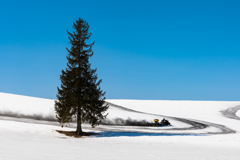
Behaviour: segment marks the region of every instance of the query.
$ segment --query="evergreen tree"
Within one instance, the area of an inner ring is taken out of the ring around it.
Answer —
[[[71,48],[69,49],[67,48],[68,53],[67,58],[68,61],[66,69],[62,71],[60,78],[62,84],[60,88],[58,87],[57,100],[55,104],[56,117],[62,125],[67,122],[71,122],[75,117],[77,120],[77,127],[76,134],[79,135],[83,134],[81,124],[85,122],[89,122],[93,127],[100,124],[101,122],[108,115],[103,115],[108,108],[108,106],[105,102],[105,92],[102,91],[100,87],[101,80],[97,80],[98,78],[96,73],[96,69],[91,69],[91,64],[89,63],[89,59],[93,54],[92,47],[95,43],[87,44],[86,41],[90,38],[91,34],[89,31],[89,26],[87,22],[79,18],[73,25],[74,30],[73,33],[68,32]]]

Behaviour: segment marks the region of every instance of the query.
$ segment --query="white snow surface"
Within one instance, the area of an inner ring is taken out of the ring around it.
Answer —
[[[157,114],[176,117],[183,118],[193,119],[198,120],[205,121],[222,125],[227,126],[232,129],[239,132],[240,130],[239,124],[239,120],[236,120],[227,118],[222,115],[221,111],[225,110],[229,108],[235,107],[240,105],[240,101],[179,101],[157,100],[106,100],[109,102],[123,106],[130,109],[141,111],[141,112]],[[239,112],[238,110],[237,115]]]
[[[20,116],[22,115],[31,116],[36,116],[44,118],[53,118],[55,117],[54,112],[54,100],[45,99],[26,96],[17,95],[13,94],[3,93],[0,92],[0,113],[5,114],[16,114]]]
[[[240,113],[239,109],[236,113],[236,117],[237,115],[240,119]]]
[[[132,119],[145,120],[149,121],[157,115],[162,115],[156,118],[162,118],[166,116],[185,118],[199,121],[203,121],[221,125],[236,131],[236,133],[227,134],[201,135],[192,135],[184,136],[180,135],[174,136],[150,136],[147,134],[133,134],[133,136],[123,136],[122,132],[114,132],[109,136],[93,137],[73,138],[60,134],[55,130],[67,130],[72,131],[76,128],[61,128],[57,122],[52,122],[44,120],[34,120],[21,117],[21,115],[32,117],[37,116],[37,117],[54,119],[55,115],[54,110],[54,100],[29,97],[3,93],[0,93],[0,160],[19,160],[34,159],[38,160],[49,159],[53,160],[66,159],[70,160],[79,159],[86,159],[90,160],[95,159],[103,160],[126,159],[137,160],[142,159],[150,160],[148,159],[171,160],[175,159],[184,160],[240,160],[240,121],[236,119],[231,119],[223,116],[222,111],[232,107],[240,106],[240,102],[206,101],[175,101],[143,100],[106,100],[109,102],[130,109],[142,112],[138,113],[125,110],[110,106],[108,119],[121,118],[126,119],[129,117]],[[112,128],[107,126],[101,125],[95,129],[92,129],[85,124],[83,126],[84,131],[93,131],[108,135],[106,130]],[[173,126],[168,129],[189,127],[189,124],[169,119]],[[133,129],[135,128],[145,133],[150,130],[136,127],[118,126],[114,127],[124,131]],[[206,129],[194,131],[198,133],[206,133]],[[158,132],[161,133],[162,127],[154,127]],[[106,131],[104,132],[100,131],[101,127]],[[239,117],[239,111],[235,114]],[[195,133],[190,130],[188,132]]]

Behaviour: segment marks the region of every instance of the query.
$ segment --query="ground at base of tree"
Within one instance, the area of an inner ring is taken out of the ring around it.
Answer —
[[[77,131],[66,131],[56,130],[58,133],[63,134],[67,136],[78,138],[83,138],[81,137],[85,136],[100,135],[99,133],[86,132],[82,132],[82,134],[81,135],[77,135],[76,132]]]

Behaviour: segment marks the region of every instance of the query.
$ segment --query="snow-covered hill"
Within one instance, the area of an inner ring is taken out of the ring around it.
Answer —
[[[44,99],[24,96],[2,93],[0,93],[0,160],[19,159],[75,159],[79,158],[84,159],[185,159],[197,160],[202,159],[216,159],[229,160],[240,159],[240,119],[239,110],[240,102],[194,101],[172,101],[128,100],[107,100],[110,107],[108,111],[109,115],[106,122],[112,125],[101,125],[93,129],[87,124],[82,125],[85,131],[91,131],[100,132],[102,136],[96,137],[87,137],[78,139],[64,136],[55,130],[75,130],[75,124],[71,122],[70,127],[61,128],[55,118],[54,107],[54,100]],[[127,120],[127,119],[152,122],[154,118],[168,118],[174,126],[168,127],[125,126],[124,124],[119,125],[115,122],[116,118]]]

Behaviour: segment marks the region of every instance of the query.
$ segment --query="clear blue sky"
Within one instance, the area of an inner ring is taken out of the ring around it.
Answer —
[[[145,1],[139,0],[121,0],[117,1],[109,0],[83,0],[61,0],[55,1],[47,0],[35,1],[15,0],[1,1],[0,12],[0,92],[4,92],[37,97],[55,99],[57,88],[60,84],[60,78],[61,70],[66,68],[66,58],[67,52],[65,48],[69,46],[68,36],[66,30],[72,31],[72,24],[80,17],[89,23],[92,34],[91,40],[96,42],[93,48],[94,55],[91,59],[92,66],[98,68],[98,77],[104,81],[101,85],[102,89],[107,92],[106,99],[144,99],[167,100],[240,100],[240,1],[234,0],[230,1],[222,0],[196,0],[192,1],[166,0]]]

